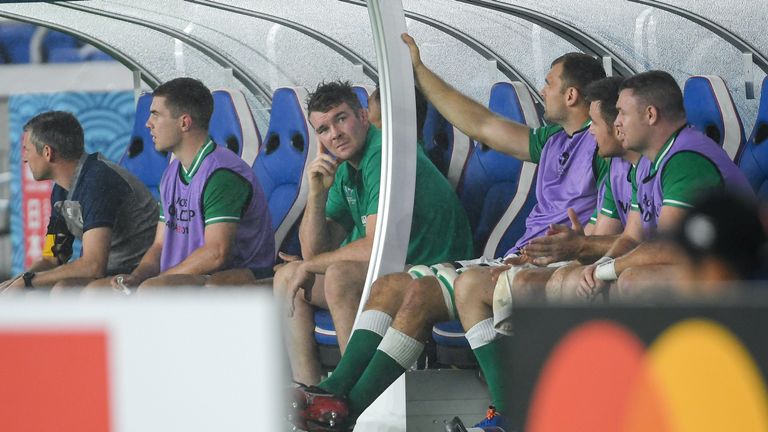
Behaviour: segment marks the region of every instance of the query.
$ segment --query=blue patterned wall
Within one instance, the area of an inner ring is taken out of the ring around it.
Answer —
[[[14,95],[9,97],[10,165],[13,176],[11,184],[11,237],[13,258],[12,265],[12,273],[22,272],[25,254],[22,221],[21,168],[21,151],[20,144],[23,125],[34,116],[44,111],[55,110],[69,111],[75,115],[82,125],[85,133],[85,146],[87,152],[99,152],[117,163],[127,147],[134,123],[135,109],[133,91],[90,93],[81,92],[46,94],[34,94]],[[80,244],[76,241],[75,257],[80,255]]]

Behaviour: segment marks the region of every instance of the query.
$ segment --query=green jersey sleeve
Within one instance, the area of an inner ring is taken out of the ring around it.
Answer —
[[[219,169],[210,176],[203,192],[203,213],[205,226],[223,222],[239,222],[252,197],[252,191],[250,183],[240,175],[229,169]]]
[[[662,172],[661,185],[663,197],[663,206],[671,206],[683,208],[691,208],[694,201],[702,192],[710,189],[722,187],[724,183],[720,172],[711,160],[698,153],[686,151],[672,155],[666,164]]]
[[[552,124],[529,130],[529,150],[532,163],[539,163],[543,149],[546,143],[551,136],[562,130],[561,126],[555,124]]]

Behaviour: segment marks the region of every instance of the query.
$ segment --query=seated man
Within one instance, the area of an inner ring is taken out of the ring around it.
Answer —
[[[20,288],[82,287],[96,278],[132,271],[151,244],[157,215],[157,205],[150,192],[138,179],[116,164],[102,159],[99,154],[84,153],[84,135],[82,127],[72,113],[53,111],[37,115],[25,124],[22,139],[22,158],[28,165],[35,180],[51,180],[55,182],[51,196],[51,212],[42,259],[35,263],[24,273],[0,285],[0,290]],[[82,257],[69,263],[74,238],[82,239]]]
[[[598,180],[605,167],[604,160],[596,155],[595,142],[587,132],[589,115],[581,90],[589,83],[605,76],[601,63],[587,55],[574,53],[564,55],[553,62],[542,93],[545,101],[545,117],[556,125],[534,130],[496,115],[484,107],[450,87],[422,63],[418,48],[410,36],[403,35],[404,42],[409,46],[415,77],[424,94],[446,119],[470,137],[498,150],[522,159],[540,163],[536,189],[539,202],[527,219],[527,231],[509,255],[515,253],[531,239],[544,234],[551,223],[562,223],[568,220],[567,208],[574,207],[582,223],[586,223],[595,206]],[[347,423],[351,424],[391,383],[416,361],[435,322],[456,318],[452,284],[457,272],[452,265],[438,265],[431,267],[420,265],[405,273],[389,275],[377,280],[349,343],[347,352],[331,376],[316,387],[306,390],[316,401],[329,400],[327,396],[316,398],[320,394],[331,394],[348,400],[350,413]],[[496,370],[485,370],[489,382],[499,383],[491,391],[493,403],[501,410],[505,410],[504,391]]]
[[[512,293],[514,297],[519,298],[531,293],[540,297],[543,291],[546,301],[570,300],[577,296],[576,290],[563,289],[572,286],[561,282],[573,277],[580,277],[583,268],[580,263],[591,263],[605,254],[627,225],[634,186],[633,178],[640,155],[633,151],[624,149],[618,135],[618,129],[613,126],[617,114],[616,103],[623,78],[611,77],[591,83],[585,91],[587,99],[590,103],[590,133],[594,136],[598,146],[598,154],[602,157],[611,158],[609,172],[601,186],[596,216],[590,221],[596,223],[591,236],[586,236],[581,232],[563,225],[553,225],[547,235],[533,239],[524,249],[524,253],[537,265],[545,265],[555,262],[573,259],[578,260],[558,268],[547,267],[521,270],[516,276],[513,285],[518,294]],[[484,315],[476,317],[463,317],[468,329],[481,320],[491,317],[491,299],[470,295],[465,301],[485,304],[484,308],[464,304],[466,310],[484,310]],[[533,277],[525,277],[530,272],[539,273]],[[572,221],[576,227],[579,221]],[[545,282],[547,290],[542,290]]]
[[[246,268],[257,277],[270,276],[274,258],[274,241],[268,209],[262,190],[251,168],[234,153],[212,141],[208,134],[208,127],[213,109],[213,100],[210,92],[200,81],[190,78],[176,78],[154,89],[147,126],[150,130],[157,151],[172,151],[175,157],[164,173],[160,184],[161,212],[154,241],[136,269],[129,274],[119,275],[106,281],[97,281],[91,286],[110,285],[129,294],[132,287],[143,289],[178,285],[188,286],[203,285],[211,274],[233,268]]]
[[[303,260],[288,263],[276,272],[274,284],[275,294],[292,308],[287,333],[289,354],[294,380],[313,385],[318,382],[321,374],[313,335],[315,306],[330,310],[341,349],[345,351],[362,293],[375,233],[379,197],[381,158],[381,131],[369,123],[367,111],[362,108],[349,83],[331,82],[319,85],[308,101],[309,120],[316,132],[319,148],[318,155],[309,168],[309,196],[299,232]],[[427,158],[421,147],[417,145],[416,184],[410,239],[406,261],[410,263],[434,263],[464,259],[472,254],[471,232],[464,210],[447,180]],[[303,289],[304,296],[296,296],[298,289]]]
[[[657,229],[667,230],[677,225],[698,196],[716,189],[722,189],[754,197],[754,193],[744,175],[717,143],[687,124],[681,90],[671,75],[662,71],[648,71],[629,78],[622,83],[617,106],[619,112],[615,124],[622,134],[625,148],[641,153],[644,157],[637,167],[635,196],[632,201],[632,211],[639,213],[639,223],[629,225],[622,235],[613,245],[604,258],[584,270],[580,284],[583,291],[593,294],[607,288],[607,283],[618,279],[617,290],[611,292],[611,296],[632,300],[652,294],[654,288],[678,277],[680,269],[676,264],[674,251],[656,244],[638,243],[653,237]]]

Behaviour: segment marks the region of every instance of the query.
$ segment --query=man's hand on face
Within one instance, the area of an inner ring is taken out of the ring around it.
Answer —
[[[323,144],[318,139],[318,153],[316,159],[309,165],[308,175],[310,182],[310,191],[316,193],[325,192],[332,186],[340,162],[331,155],[325,151]]]

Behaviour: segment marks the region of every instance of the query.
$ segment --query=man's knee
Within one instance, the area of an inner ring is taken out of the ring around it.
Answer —
[[[394,273],[380,277],[373,284],[366,305],[365,309],[372,309],[382,311],[394,315],[401,303],[402,296],[406,288],[413,280],[409,273],[402,272],[400,273]]]
[[[491,283],[488,268],[472,268],[463,272],[453,282],[455,300],[458,306],[468,303],[475,302],[482,298],[478,293],[489,287]]]
[[[549,275],[544,272],[538,271],[540,269],[521,269],[515,274],[512,285],[512,294],[515,298],[532,299],[543,299],[545,290],[547,276]]]
[[[448,313],[447,305],[439,283],[435,277],[427,277],[420,279],[413,280],[406,288],[403,301],[398,313],[410,318],[421,320],[429,320],[431,316],[444,315]]]
[[[361,263],[346,262],[342,262],[331,265],[326,269],[325,278],[325,287],[324,289],[327,302],[336,306],[344,304],[351,305],[351,304],[358,305],[361,297],[365,280],[359,281],[357,276]]]
[[[645,279],[644,274],[646,273],[640,268],[632,267],[623,271],[616,282],[615,288],[617,297],[618,299],[629,300],[638,298],[642,296],[642,285],[644,285]]]
[[[288,288],[289,282],[296,270],[301,264],[300,262],[290,262],[278,269],[274,277],[273,292],[278,296],[283,296]]]

